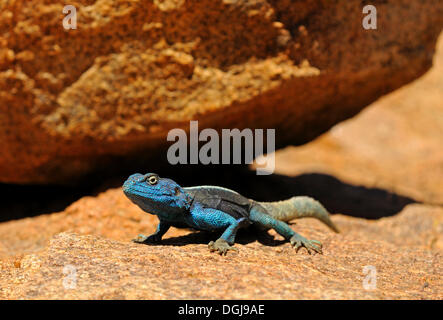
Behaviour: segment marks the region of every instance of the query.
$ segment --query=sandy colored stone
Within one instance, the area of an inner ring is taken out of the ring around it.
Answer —
[[[310,255],[300,252],[296,254],[288,244],[277,246],[267,246],[254,242],[244,245],[236,245],[241,251],[222,257],[207,250],[206,239],[197,238],[198,244],[180,244],[160,246],[148,246],[111,240],[94,236],[83,236],[71,233],[62,233],[55,236],[44,251],[19,258],[0,261],[1,272],[0,279],[0,297],[4,299],[164,299],[379,299],[441,299],[443,286],[442,277],[442,251],[419,246],[401,246],[384,241],[362,238],[362,229],[358,234],[333,235],[318,227],[309,230],[309,234],[325,243],[325,255]],[[363,285],[365,274],[363,270],[364,266],[375,266],[377,274],[376,290],[366,290]],[[75,288],[65,288],[67,275],[66,270],[75,270]]]
[[[362,2],[357,0],[323,1],[301,0],[295,4],[287,0],[233,1],[212,0],[168,1],[71,1],[78,13],[77,30],[63,30],[63,4],[58,1],[14,0],[0,3],[0,181],[14,183],[73,183],[89,174],[130,170],[156,157],[164,158],[167,142],[165,138],[169,128],[187,127],[191,119],[199,120],[201,128],[276,128],[278,147],[306,143],[340,121],[350,117],[376,99],[423,74],[430,66],[436,38],[443,25],[443,3],[439,1],[386,1],[377,3],[379,29],[368,31],[362,28]]]

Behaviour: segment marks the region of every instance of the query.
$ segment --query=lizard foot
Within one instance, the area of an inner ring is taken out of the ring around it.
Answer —
[[[295,247],[297,253],[301,247],[302,247],[306,248],[307,252],[311,255],[311,250],[318,253],[322,254],[322,245],[320,241],[314,240],[309,240],[301,236],[301,235],[296,234],[291,237],[290,241],[291,245]]]
[[[146,236],[142,234],[139,234],[136,239],[131,240],[136,243],[147,244],[152,244],[160,242],[160,240],[156,235],[152,235]]]
[[[208,244],[208,247],[211,252],[218,251],[219,254],[222,255],[226,255],[227,251],[231,250],[236,251],[238,251],[238,249],[233,247],[229,245],[227,241],[221,238],[220,238],[215,241],[216,242],[212,241]]]

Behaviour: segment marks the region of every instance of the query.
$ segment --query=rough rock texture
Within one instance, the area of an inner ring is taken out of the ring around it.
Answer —
[[[0,299],[52,299],[67,298],[120,299],[125,298],[166,299],[177,298],[228,299],[232,298],[249,299],[442,299],[443,208],[421,205],[409,205],[397,216],[371,222],[339,215],[332,217],[343,233],[333,234],[317,221],[307,219],[298,221],[295,230],[307,236],[324,242],[324,255],[309,255],[301,250],[298,254],[274,232],[270,232],[272,237],[251,233],[240,233],[238,237],[240,251],[224,257],[209,252],[206,244],[214,237],[204,233],[192,233],[174,228],[165,235],[164,245],[158,246],[137,245],[128,241],[141,231],[146,233],[154,231],[156,218],[143,213],[125,199],[120,189],[106,191],[97,198],[85,198],[70,207],[66,212],[0,224],[0,233],[12,238],[2,241],[2,252],[7,254],[0,261]],[[366,290],[363,285],[365,266],[375,266],[377,274],[376,290]],[[76,271],[76,288],[66,289],[63,284],[72,283],[66,277],[73,266]],[[52,234],[66,230],[70,232],[66,233]]]
[[[62,26],[64,4],[59,1],[19,0],[0,3],[0,155],[0,181],[18,183],[67,183],[99,169],[121,169],[123,160],[133,163],[135,153],[139,158],[164,155],[166,133],[172,127],[187,127],[189,119],[200,119],[200,127],[225,128],[277,128],[277,145],[305,143],[338,122],[353,115],[380,96],[416,78],[429,68],[436,38],[443,25],[443,2],[436,0],[375,1],[378,12],[378,30],[365,31],[362,27],[362,0],[312,1],[262,0],[256,1],[208,0],[100,1],[80,0],[68,1],[78,9],[77,30],[65,31]]]
[[[334,127],[326,134],[306,145],[297,148],[289,147],[276,153],[276,173],[292,176],[314,172],[333,176],[346,183],[387,190],[425,203],[443,205],[443,34],[439,37],[438,48],[433,67],[427,74],[415,82],[379,100],[356,117]]]

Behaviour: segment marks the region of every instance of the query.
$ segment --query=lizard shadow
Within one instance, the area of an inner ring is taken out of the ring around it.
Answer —
[[[183,246],[191,244],[207,244],[211,241],[215,241],[222,233],[220,232],[216,232],[196,231],[185,235],[167,238],[163,238],[161,242],[157,244],[148,244],[146,245],[175,246]],[[251,228],[239,230],[236,239],[236,243],[245,245],[253,242],[257,241],[262,244],[268,246],[278,246],[288,242],[286,240],[282,240],[276,239],[271,235],[267,232],[261,232],[255,228]]]

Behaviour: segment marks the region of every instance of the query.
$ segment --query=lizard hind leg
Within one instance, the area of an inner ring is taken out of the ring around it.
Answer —
[[[212,252],[216,251],[221,255],[226,255],[227,251],[231,250],[238,251],[238,249],[232,246],[235,241],[235,237],[238,230],[248,224],[247,219],[245,218],[240,218],[231,224],[215,242],[211,241],[208,245],[209,250]]]
[[[295,247],[297,253],[301,247],[305,247],[309,254],[313,251],[313,252],[322,253],[322,245],[320,241],[314,240],[310,240],[300,235],[291,229],[288,224],[282,221],[275,219],[269,215],[260,207],[252,207],[250,213],[250,220],[256,224],[264,227],[269,229],[270,228],[274,229],[277,233],[284,237],[285,239],[290,241],[291,245]]]

